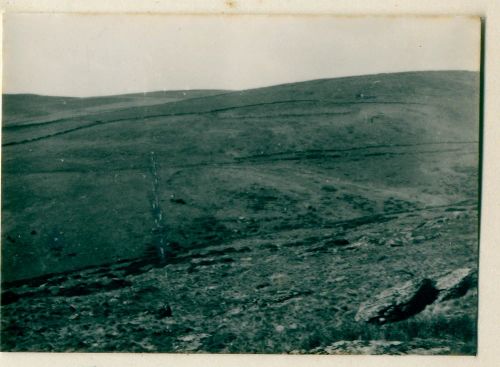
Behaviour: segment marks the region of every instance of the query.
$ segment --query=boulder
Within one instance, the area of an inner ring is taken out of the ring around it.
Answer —
[[[437,299],[439,292],[436,288],[433,280],[427,278],[417,281],[411,280],[403,284],[384,291],[377,296],[361,304],[355,317],[356,321],[362,321],[381,325],[387,323],[394,322],[406,319],[422,311],[428,305],[432,303]]]
[[[436,288],[439,292],[438,301],[445,301],[451,299],[460,297],[464,295],[476,282],[476,272],[469,268],[461,268],[453,271],[437,279],[436,284]]]

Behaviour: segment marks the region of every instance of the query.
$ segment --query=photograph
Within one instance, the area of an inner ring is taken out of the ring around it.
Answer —
[[[482,168],[481,18],[473,16],[397,16],[6,13],[3,17],[3,52],[1,182],[1,289],[0,352],[86,352],[341,355],[478,355],[478,288]]]

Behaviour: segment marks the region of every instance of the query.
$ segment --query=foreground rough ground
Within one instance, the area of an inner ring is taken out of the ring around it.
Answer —
[[[96,351],[128,351],[304,353],[436,354],[471,353],[475,345],[475,310],[477,299],[477,289],[470,289],[463,297],[430,305],[419,315],[405,321],[379,326],[354,321],[360,304],[374,296],[381,290],[419,276],[434,277],[464,265],[476,268],[476,238],[468,233],[477,219],[476,207],[469,205],[458,205],[450,211],[445,207],[385,216],[382,223],[345,223],[317,229],[284,231],[260,238],[251,238],[171,257],[166,265],[128,262],[80,271],[11,289],[21,298],[3,308],[4,349],[13,350]],[[400,241],[397,246],[387,240],[387,232]]]

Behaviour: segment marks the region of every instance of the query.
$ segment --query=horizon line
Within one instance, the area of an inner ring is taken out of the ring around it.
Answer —
[[[459,72],[480,73],[482,70],[458,69],[431,69],[427,70],[414,70],[391,72],[386,72],[362,74],[357,74],[341,76],[320,78],[301,80],[255,87],[243,89],[230,89],[208,88],[178,89],[161,89],[146,91],[129,92],[114,94],[90,95],[85,96],[67,95],[60,95],[42,94],[30,92],[17,92],[11,93],[2,91],[2,96],[36,96],[52,98],[70,98],[77,99],[100,98],[138,95],[143,94],[183,92],[204,91],[219,91],[223,94],[237,92],[241,92],[287,85],[304,83],[316,81],[354,78],[359,77],[366,77],[382,75],[393,75],[400,74],[421,73],[444,72]]]

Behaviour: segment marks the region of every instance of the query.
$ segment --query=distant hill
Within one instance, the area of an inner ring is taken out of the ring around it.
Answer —
[[[32,122],[39,123],[44,121],[79,116],[86,114],[105,111],[110,111],[126,107],[136,106],[144,106],[179,101],[185,99],[196,98],[218,94],[227,92],[222,90],[190,90],[184,91],[181,90],[177,91],[161,91],[142,93],[134,93],[115,96],[93,97],[84,97],[80,98],[74,97],[46,96],[31,94],[3,94],[3,122],[4,126],[11,126],[19,124],[24,124]]]

